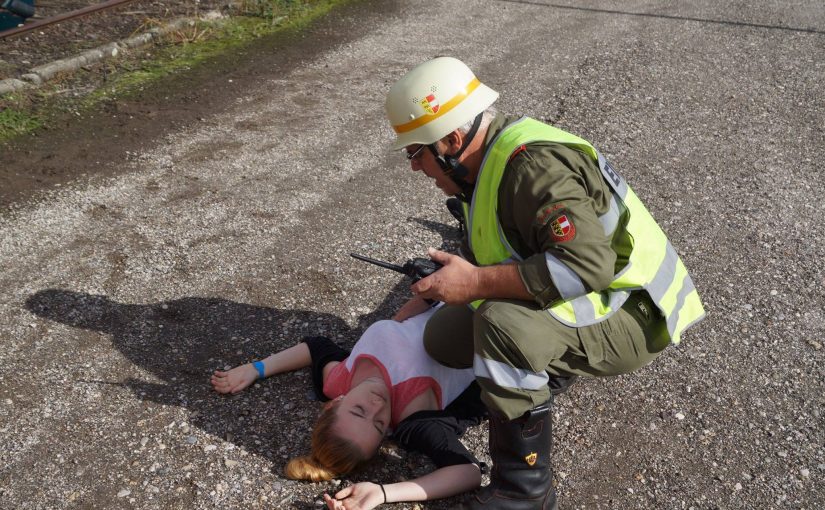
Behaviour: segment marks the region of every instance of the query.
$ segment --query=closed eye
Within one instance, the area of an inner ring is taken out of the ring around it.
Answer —
[[[360,405],[356,405],[353,409],[349,411],[351,415],[358,417],[362,419],[366,419],[366,412],[364,408]],[[377,432],[382,436],[384,435],[384,422],[379,420],[373,423],[373,425]]]

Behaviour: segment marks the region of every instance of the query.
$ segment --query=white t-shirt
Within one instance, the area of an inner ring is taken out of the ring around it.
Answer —
[[[392,320],[378,321],[369,327],[355,345],[349,357],[333,368],[324,384],[324,394],[331,399],[347,393],[350,389],[353,367],[360,358],[368,358],[378,366],[391,393],[392,413],[391,424],[394,428],[400,422],[400,415],[409,403],[428,389],[432,389],[438,403],[439,409],[443,409],[463,392],[474,380],[473,368],[453,369],[439,364],[426,353],[423,343],[423,335],[426,324],[437,308],[434,308],[400,323]]]

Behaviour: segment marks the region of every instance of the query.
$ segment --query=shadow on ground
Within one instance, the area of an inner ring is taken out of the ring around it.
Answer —
[[[250,361],[294,344],[306,335],[323,334],[337,339],[348,348],[368,324],[380,318],[386,318],[390,312],[382,307],[360,318],[358,327],[352,328],[337,316],[304,310],[288,310],[257,306],[216,298],[191,297],[149,304],[122,304],[102,295],[94,295],[62,289],[45,289],[27,299],[26,307],[38,316],[74,327],[109,335],[113,346],[135,365],[161,382],[151,382],[133,377],[119,378],[115,370],[109,381],[80,381],[84,383],[114,384],[128,387],[140,400],[186,408],[190,411],[192,425],[275,461],[276,446],[300,442],[289,434],[296,426],[272,427],[273,415],[292,415],[292,419],[311,422],[315,413],[307,401],[310,390],[309,378],[281,375],[263,383],[261,388],[226,398],[212,392],[207,379],[213,370]]]
[[[326,335],[349,349],[366,328],[375,321],[391,317],[408,294],[409,280],[402,277],[375,310],[359,317],[356,325],[351,326],[339,316],[307,310],[280,309],[241,303],[219,298],[190,297],[148,304],[119,303],[104,295],[96,295],[64,289],[44,289],[27,298],[26,308],[37,316],[76,328],[107,335],[115,348],[144,373],[154,377],[119,376],[115,369],[106,381],[82,380],[75,384],[97,384],[127,387],[143,402],[182,407],[190,412],[190,425],[273,461],[273,470],[280,472],[289,457],[306,453],[311,425],[321,406],[313,402],[309,370],[276,376],[237,395],[221,396],[212,391],[208,379],[213,370],[257,359],[295,344],[304,336]],[[458,230],[438,223],[417,219],[419,223],[441,234],[445,249]]]

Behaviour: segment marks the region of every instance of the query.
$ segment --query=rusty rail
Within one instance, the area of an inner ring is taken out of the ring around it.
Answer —
[[[90,6],[54,16],[15,28],[0,32],[0,39],[10,38],[33,30],[89,14],[112,8],[117,6],[135,1],[136,0],[109,0],[97,5]]]

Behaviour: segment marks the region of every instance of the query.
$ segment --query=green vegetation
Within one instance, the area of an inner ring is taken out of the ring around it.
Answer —
[[[0,111],[0,142],[5,138],[10,138],[14,136],[27,133],[39,128],[42,124],[41,120],[37,117],[24,110],[19,110],[7,108]]]
[[[259,38],[280,32],[300,30],[319,17],[328,13],[334,7],[354,0],[239,0],[231,16],[215,20],[197,22],[194,26],[187,26],[171,32],[153,45],[120,59],[96,64],[105,69],[103,80],[92,80],[92,86],[85,82],[83,95],[77,96],[73,84],[85,76],[64,76],[37,89],[25,90],[0,98],[0,143],[49,125],[52,120],[68,113],[76,115],[96,107],[104,101],[129,96],[170,75],[193,68],[206,61],[237,50]],[[147,19],[147,29],[157,24]],[[67,97],[70,89],[76,97]]]

